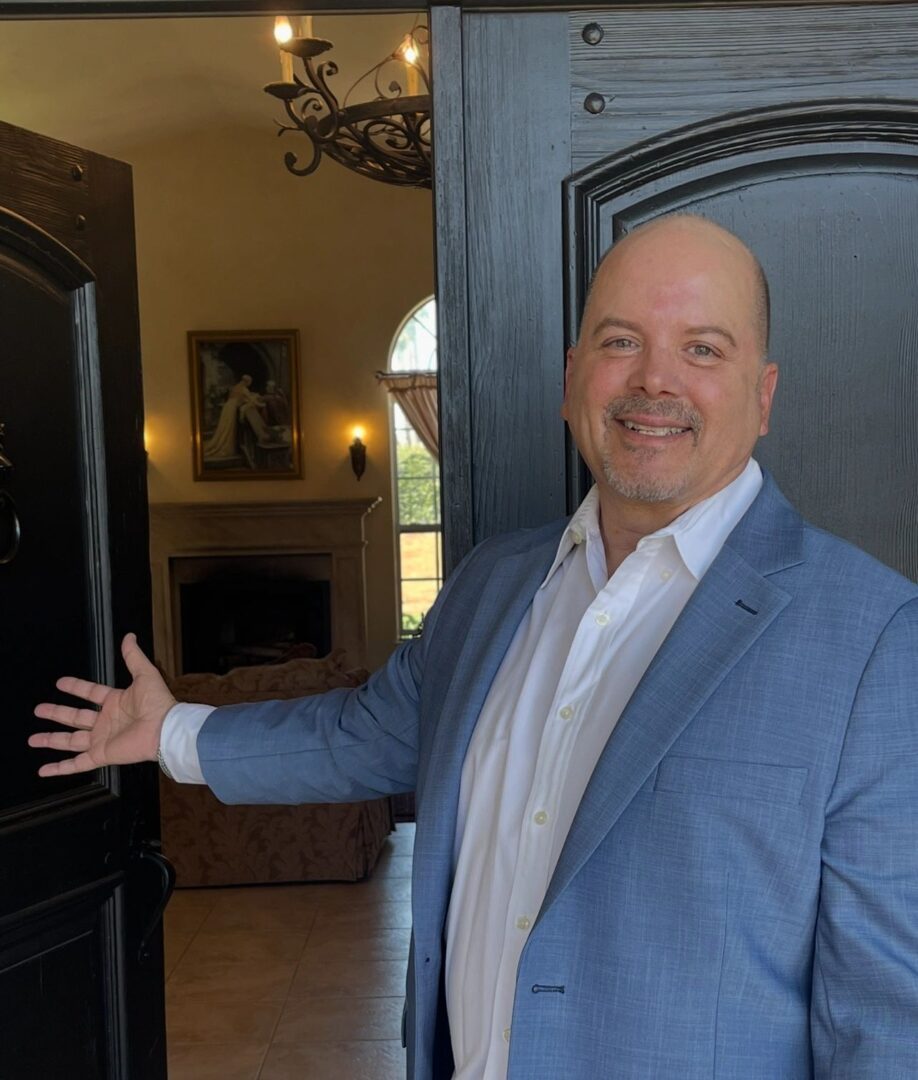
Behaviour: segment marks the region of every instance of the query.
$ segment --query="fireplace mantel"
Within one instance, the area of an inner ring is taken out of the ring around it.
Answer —
[[[153,586],[154,645],[156,659],[172,678],[180,672],[178,591],[173,577],[173,562],[178,559],[279,555],[324,556],[330,565],[332,649],[345,649],[348,662],[358,667],[366,664],[366,603],[364,518],[382,500],[378,498],[276,503],[158,503],[150,506],[151,563]]]

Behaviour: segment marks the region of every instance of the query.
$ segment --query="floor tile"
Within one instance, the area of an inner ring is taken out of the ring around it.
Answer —
[[[388,836],[384,850],[395,849],[404,854],[411,854],[414,845],[415,837],[415,823],[400,823],[394,832]]]
[[[321,964],[311,963],[301,963],[296,972],[290,990],[290,997],[346,997],[397,996],[405,992],[407,965],[405,961],[369,961],[359,958],[350,960],[336,960]]]
[[[170,1042],[168,1054],[168,1080],[256,1080],[267,1050],[267,1043],[247,1044],[207,1044]]]
[[[218,891],[206,889],[175,889],[164,912],[164,924],[166,928],[181,933],[193,934],[197,932],[217,900]]]
[[[164,930],[164,975],[167,980],[175,969],[193,939],[193,934],[187,933],[179,933],[167,927]]]
[[[240,961],[255,963],[266,961],[295,961],[300,958],[307,936],[305,932],[289,933],[278,931],[254,931],[231,930],[218,932],[198,932],[182,958],[181,963],[196,965],[202,963]]]
[[[250,1044],[269,1043],[283,1007],[283,1002],[257,1002],[240,999],[228,1000],[208,995],[197,997],[189,995],[167,1001],[166,1017],[167,1025],[167,1040],[179,1043],[223,1043],[231,1041]]]
[[[378,904],[343,905],[326,903],[318,907],[311,937],[316,938],[326,931],[344,927],[366,929],[411,928],[411,911],[409,902],[383,902]]]
[[[302,953],[301,964],[329,962],[350,959],[375,960],[408,960],[410,932],[407,928],[370,929],[340,927],[334,930],[326,930],[322,933],[312,932]],[[186,957],[190,955],[201,936],[189,947]]]
[[[385,1040],[400,1039],[404,999],[400,997],[370,997],[348,999],[292,998],[286,1003],[272,1040],[272,1045],[302,1045],[308,1043],[366,1040]]]
[[[311,928],[315,918],[318,902],[307,887],[287,887],[279,886],[273,889],[239,890],[227,891],[216,899],[201,928],[205,933],[230,930],[308,932]]]
[[[411,882],[409,878],[399,878],[389,879],[372,877],[363,881],[354,883],[320,883],[313,886],[316,898],[325,907],[329,901],[345,904],[360,904],[411,901]]]
[[[229,998],[236,997],[251,1001],[283,1001],[289,992],[297,965],[295,960],[263,961],[256,964],[244,961],[216,961],[182,964],[174,972],[167,988],[167,995],[171,1000],[190,995]]]
[[[381,878],[411,878],[413,858],[409,855],[393,855],[379,861],[370,876],[370,880],[377,880]]]
[[[386,1041],[364,1041],[333,1043],[318,1043],[301,1047],[271,1046],[258,1080],[350,1080],[404,1080],[406,1067],[405,1054],[399,1040]]]

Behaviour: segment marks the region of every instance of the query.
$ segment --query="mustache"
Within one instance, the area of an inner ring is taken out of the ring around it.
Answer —
[[[621,417],[629,414],[636,413],[674,421],[674,425],[690,427],[696,433],[700,432],[704,423],[701,414],[691,406],[683,402],[647,398],[641,395],[627,395],[612,400],[606,405],[603,415],[604,422],[607,426]]]

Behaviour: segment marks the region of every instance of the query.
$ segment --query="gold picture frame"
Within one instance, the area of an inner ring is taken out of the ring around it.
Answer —
[[[302,478],[299,400],[299,343],[297,330],[191,331],[187,332],[191,386],[194,480],[199,481],[294,479]]]

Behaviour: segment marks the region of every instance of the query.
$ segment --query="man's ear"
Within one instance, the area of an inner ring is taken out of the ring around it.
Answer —
[[[770,362],[764,366],[759,379],[759,392],[761,421],[759,435],[764,436],[769,431],[769,419],[778,378],[778,367],[776,363]]]

